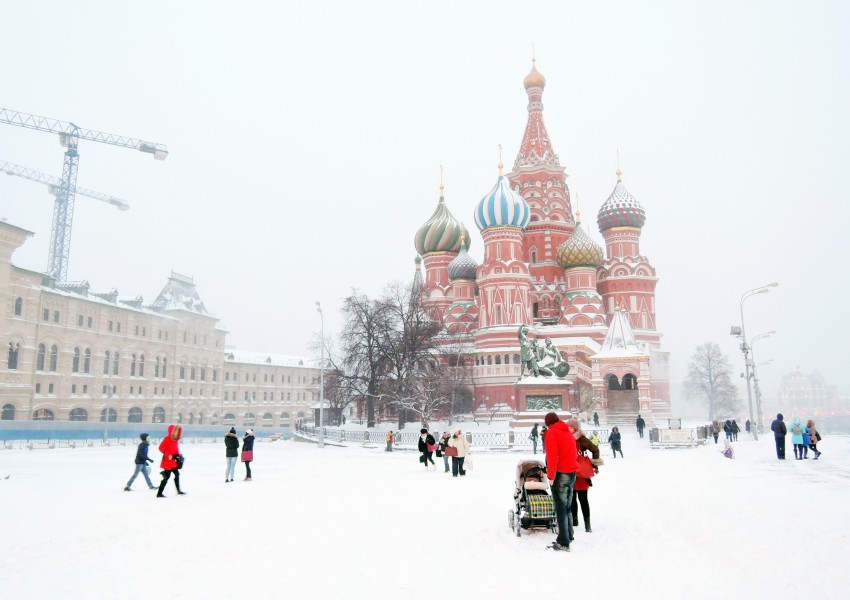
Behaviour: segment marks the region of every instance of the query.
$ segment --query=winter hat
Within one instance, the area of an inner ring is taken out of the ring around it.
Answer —
[[[146,440],[149,435],[148,433],[142,433],[140,434],[140,438],[142,441],[146,441]]]
[[[231,427],[230,431],[229,432],[229,433],[236,434],[236,431],[235,427]]]
[[[567,421],[568,428],[569,427],[570,427],[576,432],[581,432],[581,428],[578,420],[574,418],[573,418]]]
[[[423,434],[427,434],[428,432],[428,430],[424,428],[420,430],[420,433]]]
[[[246,435],[253,435],[253,429],[250,428],[246,430]]]
[[[559,416],[554,412],[550,412],[545,415],[544,421],[547,426],[551,426],[560,420]]]

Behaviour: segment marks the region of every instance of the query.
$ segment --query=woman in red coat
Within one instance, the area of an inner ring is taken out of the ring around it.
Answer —
[[[177,464],[176,457],[179,453],[178,442],[182,435],[182,426],[173,424],[168,426],[168,435],[164,437],[159,446],[159,450],[163,455],[160,466],[163,469],[161,473],[163,477],[158,489],[157,497],[165,497],[163,491],[172,473],[174,474],[174,480],[178,495],[184,495],[180,488],[179,471]]]

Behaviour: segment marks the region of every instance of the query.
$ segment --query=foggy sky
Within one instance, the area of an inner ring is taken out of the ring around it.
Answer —
[[[816,369],[845,393],[842,344],[850,337],[850,320],[846,317],[848,190],[842,174],[849,163],[848,2],[517,2],[511,3],[299,2],[66,3],[5,2],[0,47],[0,106],[166,144],[171,154],[164,163],[134,151],[81,141],[78,185],[126,199],[133,208],[125,213],[78,195],[68,279],[88,279],[94,289],[117,287],[122,297],[156,298],[171,270],[193,276],[204,301],[229,332],[228,343],[241,349],[309,356],[308,345],[321,326],[313,302],[322,301],[328,335],[339,330],[341,300],[354,288],[375,296],[391,281],[413,277],[414,234],[435,208],[442,163],[448,208],[473,231],[472,209],[497,179],[498,143],[509,171],[525,128],[527,98],[521,82],[531,66],[532,43],[546,83],[544,120],[585,226],[597,241],[596,212],[614,188],[618,149],[625,184],[647,212],[640,248],[658,271],[657,314],[665,349],[672,353],[674,399],[696,345],[716,340],[741,372],[744,363],[728,327],[740,323],[739,300],[744,291],[777,280],[779,287],[744,304],[747,334],[778,333],[756,343],[756,361],[775,360],[760,371],[766,398],[775,394],[782,374]],[[36,233],[14,257],[15,265],[45,270],[53,203],[43,186],[14,177],[0,177],[0,217]],[[63,151],[54,135],[0,125],[0,158],[61,177]],[[475,231],[470,254],[480,262],[483,244]]]

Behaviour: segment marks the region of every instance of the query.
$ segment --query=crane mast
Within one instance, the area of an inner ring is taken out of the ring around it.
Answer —
[[[41,131],[59,134],[60,142],[65,148],[61,186],[54,202],[54,210],[48,259],[47,274],[57,281],[65,281],[67,277],[75,198],[77,191],[76,183],[79,161],[78,144],[81,139],[132,149],[151,154],[158,160],[165,160],[168,154],[167,148],[163,145],[138,139],[81,128],[72,123],[0,108],[0,123]]]

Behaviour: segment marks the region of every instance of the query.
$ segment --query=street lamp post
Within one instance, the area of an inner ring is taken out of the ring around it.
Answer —
[[[750,349],[751,359],[753,363],[752,368],[752,375],[754,382],[754,388],[756,403],[756,412],[758,420],[758,427],[760,431],[763,423],[763,414],[761,402],[761,394],[757,372],[757,367],[760,366],[756,361],[754,351],[755,342],[760,339],[764,339],[776,333],[776,330],[760,334],[753,337],[750,344]]]
[[[317,437],[317,445],[320,449],[324,447],[323,424],[324,382],[323,384],[324,362],[324,333],[323,312],[319,301],[316,301],[317,310],[320,315],[321,323],[321,351],[320,374],[320,395],[319,418],[319,427]]]
[[[740,330],[733,326],[731,333],[742,340],[741,349],[744,355],[745,361],[745,374],[747,386],[749,417],[751,424],[755,423],[754,417],[751,380],[751,370],[752,362],[750,356],[750,348],[747,342],[745,327],[743,307],[746,300],[755,295],[769,292],[770,288],[778,286],[778,282],[774,282],[746,291],[742,296],[739,303],[741,322]],[[757,427],[751,427],[751,433],[754,440],[758,441]]]
[[[109,420],[109,402],[113,395],[113,388],[110,380],[107,385],[106,403],[104,410],[104,441],[105,445],[109,444],[108,426]]]

